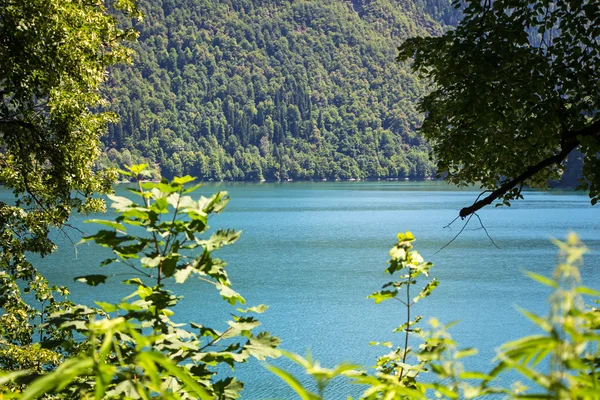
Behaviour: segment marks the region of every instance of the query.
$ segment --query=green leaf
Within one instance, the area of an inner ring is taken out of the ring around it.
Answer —
[[[291,374],[284,370],[271,365],[267,365],[266,368],[274,374],[281,378],[285,383],[299,395],[302,400],[319,400],[320,397],[304,388],[302,384]]]
[[[411,328],[415,325],[422,320],[422,316],[416,316],[414,320],[407,323],[405,323],[398,327],[393,330],[393,332],[403,332],[408,330],[409,331],[414,331],[414,328]]]
[[[558,287],[558,283],[552,279],[546,277],[533,272],[527,271],[526,270],[525,274],[532,279],[545,285],[556,289]]]
[[[456,360],[466,357],[468,357],[476,355],[478,353],[477,349],[473,348],[466,348],[468,349],[463,349],[456,352],[455,357]]]
[[[165,258],[159,255],[158,256],[152,257],[144,257],[140,260],[142,264],[143,267],[150,268],[154,268],[158,267],[161,263],[163,260]]]
[[[459,374],[460,378],[463,379],[473,379],[482,380],[486,381],[492,378],[491,376],[483,373],[466,371]]]
[[[277,358],[281,355],[280,351],[275,348],[280,344],[280,340],[276,337],[272,336],[267,332],[262,332],[254,337],[250,337],[249,342],[243,347],[248,351],[250,355],[260,360],[263,360],[267,358]]]
[[[554,329],[553,328],[552,324],[546,318],[538,316],[524,309],[520,308],[518,308],[519,312],[525,316],[532,321],[546,332],[550,332]]]
[[[11,382],[13,382],[18,379],[31,374],[34,371],[26,370],[20,370],[22,371],[2,372],[0,374],[0,387],[2,387]]]
[[[369,345],[374,346],[381,346],[386,347],[391,349],[393,347],[393,343],[391,342],[369,342]]]
[[[163,260],[161,265],[163,274],[167,277],[169,277],[173,275],[176,269],[177,263],[179,259],[179,254],[169,254],[168,257]]]
[[[172,181],[173,184],[178,185],[184,185],[187,183],[192,182],[196,179],[195,178],[188,175],[181,177],[175,177]]]
[[[201,400],[211,400],[214,398],[190,376],[189,372],[176,365],[169,359],[160,353],[152,352],[145,352],[138,355],[138,358],[149,358],[156,364],[160,365],[172,375],[178,378],[188,386]]]
[[[576,292],[580,294],[592,296],[596,297],[600,297],[600,291],[586,287],[577,287],[575,290]]]
[[[147,169],[148,165],[147,163],[145,164],[137,164],[129,166],[125,166],[126,169],[130,171],[133,175],[134,177],[138,175],[140,175]]]
[[[407,252],[406,251],[403,247],[399,246],[394,246],[389,252],[389,257],[395,260],[401,261],[405,260]]]
[[[269,306],[262,304],[255,306],[245,309],[238,308],[237,311],[239,311],[241,313],[248,313],[253,312],[251,313],[256,313],[260,314],[265,312],[268,308],[268,307]]]
[[[108,313],[114,312],[118,310],[119,309],[118,305],[113,304],[105,302],[95,301],[97,302],[93,302],[97,305],[104,311]]]
[[[406,233],[398,233],[397,236],[399,242],[411,242],[415,240],[415,238],[411,232],[409,231],[404,232]]]
[[[177,270],[174,274],[175,279],[176,283],[182,284],[183,283],[187,280],[194,268],[190,266],[188,266],[188,267]]]
[[[72,358],[65,361],[52,373],[44,375],[30,383],[20,398],[22,400],[33,400],[45,393],[50,393],[55,387],[64,386],[71,382],[77,377],[88,373],[89,369],[93,367],[94,363],[93,359],[83,358]]]
[[[240,331],[249,331],[259,326],[260,326],[260,322],[254,319],[241,319],[237,321],[228,321],[228,325],[235,331],[235,330]]]
[[[238,302],[242,304],[246,303],[245,302],[244,298],[238,293],[229,287],[223,284],[218,283],[215,285],[219,291],[222,298],[226,300],[232,305],[235,305],[237,301]]]
[[[435,288],[439,285],[439,281],[436,279],[434,279],[426,285],[421,291],[413,300],[414,303],[416,303],[420,300],[424,298],[429,296]]]
[[[101,283],[105,283],[107,277],[106,275],[94,274],[90,274],[92,275],[79,276],[74,278],[74,281],[82,282],[87,284],[91,286],[96,286],[100,284]]]
[[[188,194],[193,192],[202,186],[202,183],[199,183],[189,188],[185,189],[182,193],[183,194]]]
[[[119,211],[124,210],[135,204],[132,201],[126,197],[111,195],[110,194],[106,196],[114,202],[111,205],[111,207]]]
[[[133,285],[138,285],[145,286],[145,285],[141,280],[140,278],[130,278],[132,279],[127,279],[123,281],[124,284]]]
[[[384,290],[382,291],[376,292],[366,297],[373,299],[377,305],[381,302],[395,298],[398,293],[397,289],[392,291],[388,290]]]
[[[112,221],[96,219],[89,219],[91,220],[86,220],[85,223],[94,223],[101,224],[107,226],[108,226],[116,230],[126,231],[126,228],[122,224]]]

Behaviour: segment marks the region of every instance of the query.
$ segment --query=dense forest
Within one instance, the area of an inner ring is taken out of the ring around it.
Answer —
[[[397,45],[409,36],[441,34],[445,24],[454,24],[459,16],[447,0],[325,0],[321,1],[259,0],[143,0],[138,3],[145,16],[144,21],[132,24],[140,33],[132,65],[112,68],[105,91],[113,111],[120,115],[120,122],[111,126],[103,139],[104,154],[99,161],[99,167],[116,166],[149,160],[165,176],[189,174],[208,180],[241,180],[423,178],[435,175],[435,165],[429,146],[416,132],[422,117],[416,109],[417,99],[427,91],[427,85],[411,72],[408,63],[395,62]]]

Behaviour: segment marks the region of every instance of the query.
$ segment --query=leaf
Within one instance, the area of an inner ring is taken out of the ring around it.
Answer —
[[[116,258],[110,258],[103,260],[100,264],[100,266],[105,266],[114,262],[116,262],[119,260]]]
[[[220,248],[224,246],[232,244],[236,242],[239,238],[242,233],[241,231],[236,231],[232,229],[227,230],[219,230],[214,234],[207,240],[198,241],[198,244],[202,245],[207,251],[211,252]]]
[[[395,298],[399,291],[395,290],[391,291],[387,290],[383,290],[383,291],[376,292],[366,297],[373,299],[377,305],[381,302]]]
[[[5,372],[1,372],[0,375],[0,387],[4,387],[7,383],[14,382],[15,380],[24,376],[30,375],[33,371],[27,370],[20,370],[22,371]]]
[[[160,353],[152,352],[144,352],[137,356],[141,359],[148,358],[158,365],[160,365],[172,375],[178,378],[187,385],[203,400],[212,400],[214,396],[210,396],[209,393],[192,378],[188,371],[176,365],[168,358]]]
[[[172,183],[172,184],[179,185],[183,185],[190,182],[192,182],[196,179],[194,177],[187,175],[182,177],[177,177],[173,178]]]
[[[406,257],[406,250],[402,247],[398,246],[394,246],[389,252],[389,257],[395,260],[403,261]]]
[[[393,347],[393,343],[391,342],[369,342],[369,345],[374,346],[381,346],[386,347],[391,349]]]
[[[33,400],[45,393],[50,393],[55,387],[64,386],[71,382],[77,377],[88,373],[89,369],[93,367],[94,361],[88,358],[72,358],[64,361],[56,370],[49,374],[44,375],[30,383],[20,398],[22,400]]]
[[[219,283],[218,282],[215,286],[219,291],[223,299],[227,300],[231,305],[235,305],[237,301],[242,304],[246,303],[245,302],[244,298],[238,293],[229,287],[223,284]]]
[[[261,305],[254,306],[246,309],[242,309],[238,308],[237,311],[239,311],[241,313],[249,313],[251,312],[260,314],[265,312],[268,308],[268,306],[263,304],[259,304]]]
[[[100,224],[111,227],[112,228],[116,230],[126,231],[126,227],[121,224],[113,221],[96,219],[90,219],[85,221],[85,223],[95,223]]]
[[[99,306],[102,310],[108,313],[114,312],[118,310],[119,309],[118,305],[113,304],[105,302],[101,302],[97,301],[94,303]]]
[[[489,375],[483,373],[466,371],[467,372],[463,372],[459,375],[461,379],[475,379],[482,380],[486,381],[491,379],[492,377]]]
[[[133,201],[125,197],[112,195],[108,194],[110,195],[107,195],[108,198],[114,202],[111,204],[111,208],[113,208],[119,211],[124,210],[125,210],[135,203],[133,203]]]
[[[407,323],[405,323],[398,327],[393,330],[393,332],[395,332],[414,331],[415,330],[411,327],[416,324],[422,320],[422,316],[416,316],[414,320]]]
[[[174,274],[175,279],[176,283],[182,284],[183,283],[188,279],[191,273],[194,269],[193,267],[189,266],[188,267],[177,270]]]
[[[600,291],[592,289],[588,287],[577,287],[575,290],[576,292],[580,294],[592,296],[596,297],[600,297]]]
[[[141,174],[147,169],[148,165],[147,163],[145,164],[136,164],[129,166],[125,166],[126,169],[130,171],[133,175],[134,177]]]
[[[415,298],[413,298],[413,302],[416,303],[420,300],[430,295],[435,288],[439,285],[439,281],[437,279],[433,279],[432,281],[427,284]]]
[[[74,278],[74,281],[82,282],[87,284],[91,286],[96,286],[100,284],[101,283],[105,283],[106,279],[109,278],[105,275],[97,274],[90,274],[92,275],[79,276]]]
[[[271,365],[267,365],[266,368],[274,374],[278,376],[285,382],[299,395],[302,400],[319,400],[320,397],[304,388],[300,382],[293,376],[284,370]]]
[[[236,330],[241,332],[242,331],[249,331],[259,326],[260,326],[260,322],[254,319],[241,319],[237,321],[228,321],[228,325],[235,331]]]
[[[131,278],[133,279],[128,279],[123,281],[124,284],[133,285],[138,285],[145,286],[145,285],[141,280],[140,278]]]
[[[535,273],[534,272],[526,271],[525,274],[532,279],[545,285],[556,289],[558,287],[558,283],[552,279],[546,277]]]
[[[404,233],[398,233],[397,236],[399,242],[411,242],[415,240],[415,238],[411,231],[407,231]]]
[[[456,352],[455,357],[456,360],[466,357],[468,357],[476,355],[478,353],[477,349],[473,348],[466,348],[468,349],[463,349]]]
[[[144,257],[140,260],[142,264],[143,267],[151,268],[155,268],[159,266],[164,258],[159,255],[155,257]]]
[[[162,272],[166,277],[168,277],[172,276],[175,271],[179,258],[179,254],[175,254],[171,253],[163,260],[161,264]]]
[[[260,360],[264,360],[266,358],[277,358],[281,355],[280,351],[275,348],[280,344],[279,338],[272,336],[267,332],[261,332],[255,337],[250,338],[248,343],[243,347],[248,350],[249,354],[256,358]]]
[[[546,332],[550,332],[554,329],[552,325],[546,318],[538,316],[524,309],[518,307],[518,311],[532,321]]]
[[[202,183],[199,183],[189,188],[185,189],[182,193],[183,194],[188,194],[193,192],[202,186]]]

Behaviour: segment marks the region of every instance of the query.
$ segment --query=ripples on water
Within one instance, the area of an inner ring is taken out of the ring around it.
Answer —
[[[417,238],[416,247],[426,259],[436,263],[431,275],[440,278],[441,284],[434,294],[417,305],[417,311],[426,317],[435,316],[444,322],[461,320],[450,332],[460,344],[478,347],[480,354],[467,366],[485,371],[490,368],[495,348],[505,341],[535,332],[535,328],[514,309],[516,305],[544,314],[548,291],[523,276],[523,269],[550,275],[556,261],[555,248],[548,240],[552,237],[563,238],[570,229],[578,233],[595,253],[587,256],[582,276],[589,286],[600,288],[598,268],[600,241],[600,208],[590,206],[587,196],[565,192],[528,192],[524,201],[515,202],[511,208],[487,208],[478,213],[500,250],[494,248],[475,220],[455,242],[437,255],[431,256],[460,230],[461,222],[457,221],[450,230],[442,228],[457,215],[459,209],[471,203],[479,194],[474,191],[453,189],[440,182],[338,182],[326,183],[254,184],[209,184],[199,190],[206,195],[218,190],[229,190],[232,199],[225,212],[211,220],[212,227],[233,228],[245,231],[238,243],[220,252],[219,257],[227,261],[234,286],[251,305],[265,303],[271,308],[260,318],[265,329],[282,338],[283,348],[303,354],[308,350],[326,367],[345,361],[371,366],[383,350],[367,345],[371,341],[400,341],[400,336],[391,334],[392,329],[404,322],[404,310],[396,303],[374,304],[365,297],[387,281],[384,271],[388,250],[395,242],[395,233],[410,229]],[[107,254],[94,246],[80,246],[77,260],[69,242],[57,234],[61,250],[42,261],[42,267],[53,283],[69,284],[73,300],[88,303],[107,295],[116,300],[128,290],[117,285],[93,289],[72,282],[73,276],[99,271],[98,264]],[[178,319],[222,326],[231,311],[211,289],[194,280],[176,288],[185,298],[176,310]],[[295,398],[288,388],[257,361],[251,361],[235,374],[246,383],[243,399]],[[336,380],[327,391],[327,397],[334,399],[360,395],[361,389]],[[272,364],[292,368],[305,383],[302,374],[285,360],[275,360]],[[82,224],[83,217],[73,221],[89,231],[93,226]]]

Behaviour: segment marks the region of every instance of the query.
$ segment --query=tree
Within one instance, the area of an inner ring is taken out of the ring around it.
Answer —
[[[94,161],[99,153],[99,138],[108,121],[115,120],[112,114],[96,111],[104,105],[98,89],[107,77],[106,70],[108,66],[128,60],[130,51],[122,45],[124,41],[135,37],[135,31],[119,29],[116,18],[109,14],[109,10],[139,17],[132,0],[98,1],[58,0],[0,0],[0,183],[14,192],[17,201],[14,205],[0,202],[0,276],[2,280],[0,291],[0,306],[3,310],[0,332],[0,350],[3,368],[10,368],[12,360],[39,358],[41,363],[30,360],[36,369],[42,370],[59,360],[56,354],[43,358],[37,350],[23,356],[33,345],[33,334],[44,316],[60,307],[55,294],[68,294],[67,288],[50,288],[43,277],[26,258],[26,251],[44,256],[53,251],[55,246],[48,238],[50,227],[64,227],[71,210],[86,212],[103,210],[104,202],[90,195],[110,191],[114,174],[94,171]],[[20,280],[28,282],[25,291],[32,291],[40,304],[35,307],[27,305],[20,296],[23,285],[16,284]],[[40,332],[39,340],[48,339],[52,332]]]
[[[438,173],[448,181],[460,185],[480,183],[486,196],[460,211],[462,219],[499,199],[508,205],[511,200],[520,198],[523,186],[546,187],[548,180],[557,178],[563,169],[563,161],[578,148],[584,156],[584,189],[588,189],[592,204],[600,199],[600,163],[597,157],[600,146],[600,3],[593,0],[566,1],[512,0],[455,1],[455,8],[464,3],[464,18],[456,29],[436,38],[415,38],[407,40],[399,49],[399,61],[414,57],[413,68],[433,82],[433,91],[424,98],[420,108],[426,115],[421,131],[432,143],[438,159]]]

